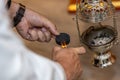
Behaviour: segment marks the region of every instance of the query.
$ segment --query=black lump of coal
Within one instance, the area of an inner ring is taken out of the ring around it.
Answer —
[[[57,35],[55,41],[56,39],[56,43],[59,45],[63,44],[61,43],[66,43],[67,46],[70,42],[70,38],[69,34],[65,33],[60,33],[60,35]]]

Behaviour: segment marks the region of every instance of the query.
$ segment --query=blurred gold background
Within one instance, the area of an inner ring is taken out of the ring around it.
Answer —
[[[71,13],[75,13],[76,11],[76,0],[69,0],[68,12]],[[120,0],[112,0],[112,4],[115,6],[116,10],[120,10]],[[77,1],[80,2],[80,0]]]

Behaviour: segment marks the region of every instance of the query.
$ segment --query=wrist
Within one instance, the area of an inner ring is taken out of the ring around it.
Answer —
[[[19,3],[20,4],[13,2],[12,1],[11,6],[9,10],[9,14],[10,16],[13,21],[13,26],[17,26],[21,21],[24,16],[25,12],[25,6]]]
[[[59,63],[62,67],[64,69],[64,72],[65,72],[67,79],[67,80],[72,80],[71,76],[72,78],[73,70],[72,69],[70,69],[71,67],[70,67],[71,65],[69,65],[70,64],[69,61],[66,58],[63,58],[61,57],[61,58],[59,57],[58,59],[55,59],[56,62]],[[67,63],[67,64],[66,64]],[[72,68],[73,68],[73,67]]]
[[[16,14],[13,19],[13,22],[14,26],[17,26],[21,21],[24,16],[25,10],[25,6],[19,3],[20,6],[17,12],[16,13]]]

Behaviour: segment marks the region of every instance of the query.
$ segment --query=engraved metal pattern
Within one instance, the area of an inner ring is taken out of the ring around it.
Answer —
[[[81,0],[81,2],[79,6],[79,14],[78,14],[80,19],[86,22],[98,23],[99,22],[103,21],[107,18],[111,16],[112,12],[112,9],[111,9],[109,4],[108,4],[107,0]]]

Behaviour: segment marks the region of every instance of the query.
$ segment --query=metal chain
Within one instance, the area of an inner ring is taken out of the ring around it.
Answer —
[[[109,0],[109,4],[111,9],[112,9],[112,13],[113,17],[112,15],[113,21],[113,25],[116,31],[115,35],[116,37],[115,43],[113,44],[119,44],[118,34],[117,25],[115,12],[115,7],[113,5],[111,0]]]
[[[115,7],[113,5],[111,0],[109,0],[108,3],[109,4],[111,9],[112,9],[112,13],[113,17],[112,16],[113,20],[113,25],[117,31],[116,19],[115,14]]]
[[[78,33],[80,44],[81,46],[81,40],[82,42],[81,38],[79,26],[78,20],[78,16],[79,10],[78,11],[79,7],[79,2],[80,1],[76,0],[76,23],[77,27],[76,25],[78,32]]]

